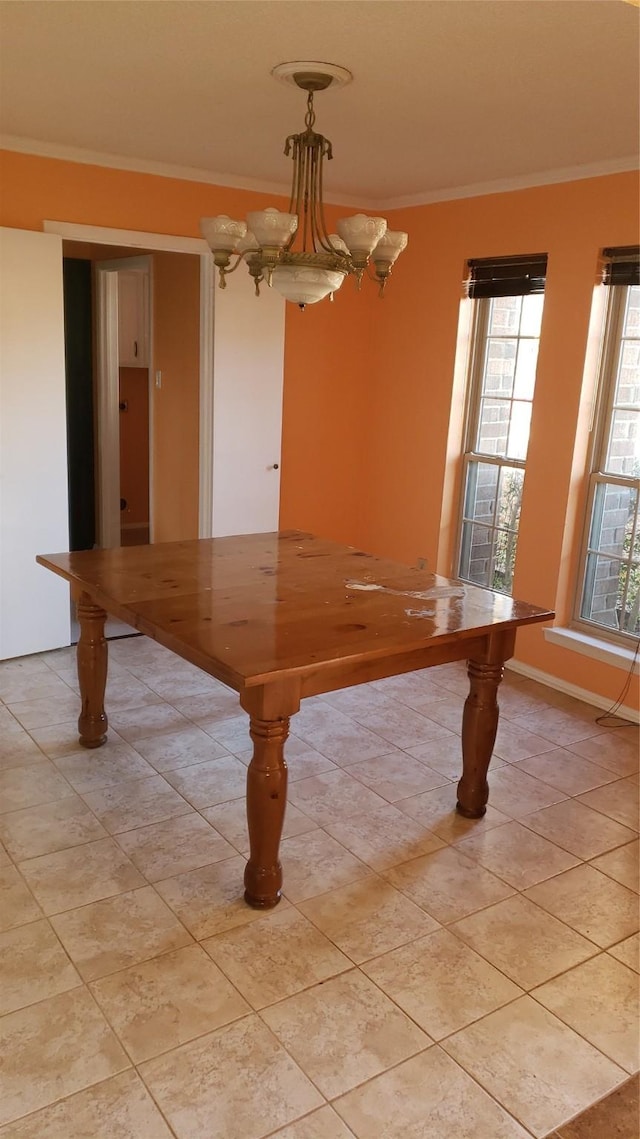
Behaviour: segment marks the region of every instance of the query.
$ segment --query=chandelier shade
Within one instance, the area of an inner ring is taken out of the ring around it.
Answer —
[[[329,64],[291,63],[274,68],[274,75],[293,82],[308,93],[304,132],[287,136],[284,153],[293,159],[292,185],[288,212],[273,207],[248,213],[246,223],[221,215],[200,220],[201,232],[212,252],[219,274],[221,288],[226,288],[226,278],[244,261],[254,281],[257,296],[263,282],[303,308],[335,294],[347,276],[353,276],[359,289],[365,272],[377,283],[381,297],[394,262],[407,244],[407,233],[388,231],[386,219],[359,214],[336,221],[337,234],[328,234],[324,214],[323,191],[323,161],[332,159],[332,143],[315,131],[314,93],[336,81],[347,82],[351,75],[344,69]]]

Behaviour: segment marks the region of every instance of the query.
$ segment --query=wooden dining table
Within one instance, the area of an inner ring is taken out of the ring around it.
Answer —
[[[283,751],[291,720],[306,697],[454,661],[466,659],[470,686],[462,714],[461,777],[457,787],[457,810],[469,819],[483,816],[488,798],[487,774],[498,725],[497,693],[506,660],[513,656],[517,627],[552,619],[553,612],[493,591],[395,563],[303,532],[279,532],[37,556],[38,563],[72,583],[80,629],[77,654],[81,707],[78,724],[80,743],[94,749],[106,741],[108,724],[104,703],[107,668],[106,615],[114,615],[236,691],[249,719],[254,752],[247,771],[247,816],[251,851],[244,874],[245,899],[250,906],[268,908],[278,903],[283,885],[279,849],[286,803],[287,769]]]

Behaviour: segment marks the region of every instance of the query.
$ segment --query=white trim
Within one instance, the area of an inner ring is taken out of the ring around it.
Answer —
[[[97,304],[99,339],[97,357],[97,402],[98,512],[98,543],[101,548],[111,548],[120,546],[119,476],[120,468],[119,439],[119,380],[118,357],[118,270],[108,270],[104,264],[97,268]]]
[[[628,672],[633,663],[633,672],[637,674],[640,670],[640,661],[636,655],[635,651],[623,645],[606,641],[578,630],[556,626],[543,629],[545,639],[551,643],[570,650]]]
[[[43,225],[43,232],[56,234],[68,240],[152,250],[203,255],[209,253],[209,247],[204,239],[177,235],[150,233],[50,220],[44,220]]]
[[[478,197],[549,185],[576,181],[638,170],[638,156],[626,156],[618,159],[519,175],[497,180],[454,187],[363,203],[363,208],[383,210],[392,210],[473,197]]]
[[[543,684],[555,690],[562,692],[602,710],[607,711],[612,705],[614,701],[580,687],[536,668],[515,660],[509,660],[506,665],[507,669]],[[615,715],[638,724],[640,721],[640,712],[636,709],[626,705],[621,705]]]
[[[586,164],[518,175],[493,181],[444,188],[384,199],[370,199],[326,191],[325,203],[374,210],[392,210],[440,202],[500,193],[633,171],[638,170],[638,156],[624,156],[619,158]],[[288,198],[291,186],[233,175],[216,173],[195,168],[92,151],[10,135],[0,135],[0,148],[7,150],[102,167],[112,168],[229,188],[241,189]]]
[[[200,256],[200,359],[199,382],[200,386],[199,483],[199,537],[207,537],[212,535],[213,493],[213,311],[214,282],[213,259],[205,239],[117,229],[62,221],[44,220],[43,232],[55,234],[67,240],[166,252],[194,254]],[[150,314],[150,366],[149,370],[150,390],[155,381],[153,354],[153,293],[151,289]],[[153,446],[150,451],[150,541],[153,541]],[[153,429],[153,400],[150,400],[150,433]]]
[[[200,257],[200,289],[201,307],[200,330],[200,376],[199,441],[199,538],[210,538],[213,534],[213,427],[214,405],[214,324],[215,270],[212,254]]]

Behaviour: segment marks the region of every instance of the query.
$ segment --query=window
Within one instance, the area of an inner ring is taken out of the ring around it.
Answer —
[[[470,262],[469,294],[474,300],[474,321],[470,367],[462,504],[457,572],[463,580],[507,594],[511,593],[515,561],[543,306],[546,269],[546,254],[527,257]]]
[[[640,252],[636,249],[606,250],[605,284],[609,286],[606,327],[602,355],[585,537],[581,566],[577,616],[578,621],[621,641],[640,636],[640,541],[639,518],[640,462]]]

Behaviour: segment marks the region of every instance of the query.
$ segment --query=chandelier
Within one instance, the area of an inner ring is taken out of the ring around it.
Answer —
[[[219,288],[226,288],[226,278],[244,261],[254,282],[257,296],[263,282],[302,308],[334,295],[347,276],[353,276],[359,290],[365,272],[378,284],[381,297],[394,262],[408,243],[407,233],[388,230],[385,218],[359,214],[336,221],[337,233],[328,234],[323,205],[323,162],[332,159],[332,142],[315,131],[314,94],[335,83],[343,84],[353,77],[346,69],[329,64],[298,62],[278,65],[271,73],[307,92],[307,107],[304,132],[287,136],[284,153],[293,159],[293,172],[288,212],[272,208],[248,213],[246,222],[235,220],[225,215],[200,220],[201,232],[212,251],[219,274]]]

